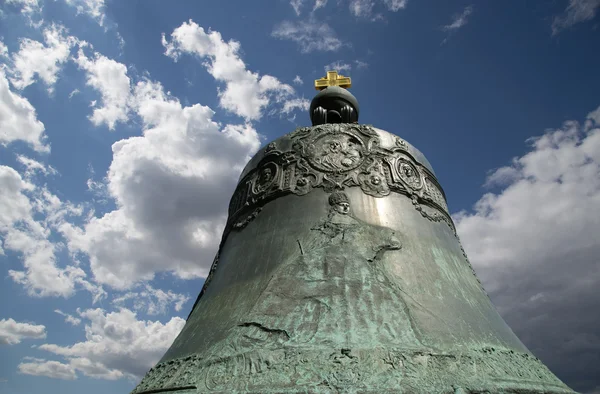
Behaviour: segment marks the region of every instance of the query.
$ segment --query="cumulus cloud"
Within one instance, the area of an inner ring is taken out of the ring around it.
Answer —
[[[66,3],[71,6],[76,8],[78,14],[85,14],[97,21],[100,26],[104,26],[105,16],[105,0],[65,0]]]
[[[56,379],[71,380],[77,379],[75,370],[72,366],[55,361],[50,361],[34,358],[27,362],[23,362],[18,365],[18,369],[20,373],[30,375],[39,376],[43,376]]]
[[[573,382],[583,382],[581,387],[573,387],[580,392],[594,388],[585,386],[585,382],[593,382],[600,359],[600,338],[597,329],[600,324],[599,315],[594,312],[600,304],[600,266],[598,258],[600,254],[600,216],[596,214],[600,209],[600,124],[594,118],[594,111],[586,118],[585,126],[573,121],[530,140],[531,151],[488,176],[488,186],[501,186],[499,191],[486,193],[475,205],[472,212],[463,211],[454,216],[460,238],[477,272],[503,317],[529,348],[563,379]]]
[[[296,75],[293,81],[294,84],[298,85],[302,85],[303,83],[303,82],[302,78],[298,75]]]
[[[208,72],[217,80],[225,83],[225,88],[219,92],[220,106],[225,109],[249,120],[257,120],[261,117],[263,108],[267,106],[271,99],[280,102],[293,95],[294,90],[290,85],[281,83],[277,78],[269,75],[260,76],[256,73],[249,71],[239,55],[240,43],[232,40],[224,41],[220,33],[215,31],[206,31],[192,20],[185,22],[171,33],[171,41],[168,41],[164,34],[162,39],[166,55],[176,60],[183,53],[192,54],[201,59]]]
[[[137,319],[135,312],[123,308],[118,311],[109,313],[101,309],[90,309],[80,312],[80,317],[86,321],[85,326],[86,340],[69,346],[62,346],[54,344],[41,344],[38,348],[63,357],[67,360],[66,366],[87,376],[105,379],[118,379],[123,377],[140,378],[159,360],[172,343],[183,327],[186,321],[178,317],[174,317],[164,324],[158,321],[146,321]]]
[[[140,290],[128,292],[113,299],[112,303],[117,306],[123,307],[126,303],[131,302],[135,311],[141,311],[151,315],[156,315],[168,313],[171,303],[175,311],[179,312],[190,297],[186,295],[176,293],[170,290],[166,292],[160,289],[156,289],[148,284],[144,284]]]
[[[96,53],[92,59],[88,58],[84,53],[80,48],[76,62],[80,68],[86,71],[87,81],[87,85],[97,90],[101,96],[102,105],[99,107],[94,107],[93,113],[90,118],[93,124],[97,126],[102,124],[106,124],[110,130],[114,130],[115,126],[117,122],[127,122],[129,111],[128,102],[130,98],[130,80],[127,74],[127,69],[125,65],[108,58],[100,54]]]
[[[0,68],[0,144],[6,146],[12,142],[21,140],[27,143],[35,150],[39,152],[49,152],[50,148],[46,143],[46,137],[44,133],[45,128],[43,123],[38,120],[35,109],[27,99],[12,91],[3,69]]]
[[[69,57],[71,49],[78,41],[76,38],[66,35],[66,29],[59,25],[53,24],[44,30],[44,44],[28,38],[21,39],[19,51],[12,56],[12,65],[9,69],[11,76],[10,80],[16,89],[22,89],[36,82],[36,76],[42,80],[47,86],[49,91],[53,91],[53,87],[57,80],[57,76],[60,70]]]
[[[555,17],[552,23],[552,33],[553,35],[557,34],[564,29],[579,23],[591,20],[595,17],[597,12],[600,7],[600,0],[569,0],[569,4],[565,10],[561,15]]]
[[[0,320],[0,345],[13,345],[21,342],[21,340],[29,338],[34,339],[42,339],[46,337],[46,329],[44,325],[36,325],[34,324],[17,322],[11,318]]]
[[[249,124],[221,126],[212,120],[213,112],[210,108],[197,104],[185,107],[175,98],[165,93],[161,85],[151,81],[141,81],[135,87],[132,100],[132,107],[140,117],[144,127],[143,136],[133,137],[116,142],[113,146],[113,159],[107,175],[108,192],[115,201],[118,208],[100,217],[92,217],[83,229],[63,227],[70,251],[83,251],[88,255],[95,280],[118,289],[128,289],[138,281],[152,279],[155,272],[170,271],[183,278],[205,276],[215,253],[226,218],[226,200],[222,196],[230,196],[243,166],[260,145],[259,136]]]
[[[68,297],[73,295],[77,285],[93,294],[96,301],[105,295],[101,287],[90,283],[86,278],[86,273],[76,264],[62,267],[57,264],[56,253],[62,244],[51,242],[50,238],[54,231],[59,232],[59,228],[67,225],[67,219],[81,215],[81,208],[62,201],[45,187],[38,187],[23,177],[11,167],[0,166],[0,235],[3,239],[3,248],[20,254],[24,270],[9,270],[8,274],[15,282],[23,285],[31,296],[57,296]]]
[[[289,21],[284,21],[274,27],[272,34],[273,37],[284,40],[290,40],[295,42],[299,45],[301,52],[306,53],[314,51],[338,51],[343,45],[342,41],[338,38],[335,32],[327,23],[321,22],[311,19],[312,20],[295,22]]]

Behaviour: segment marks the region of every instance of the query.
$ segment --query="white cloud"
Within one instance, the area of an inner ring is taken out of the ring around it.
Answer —
[[[39,376],[43,376],[51,378],[67,380],[72,380],[76,379],[76,375],[75,370],[72,366],[55,361],[50,361],[35,359],[30,362],[23,362],[18,365],[18,369],[20,373],[30,375]]]
[[[369,64],[366,62],[359,60],[355,60],[356,68],[359,69],[363,69],[368,68]]]
[[[66,322],[74,326],[76,326],[80,324],[81,323],[81,319],[74,316],[66,313],[60,310],[61,309],[56,309],[54,312],[61,315],[61,316],[65,317],[65,322]]]
[[[40,12],[41,7],[38,0],[6,0],[6,4],[12,4],[18,7],[21,7],[21,13],[29,17],[34,14]]]
[[[297,16],[300,16],[301,12],[301,8],[303,4],[304,0],[290,0],[290,4],[294,10]]]
[[[554,18],[552,25],[552,30],[553,36],[564,29],[579,23],[591,20],[594,18],[600,6],[600,0],[569,0],[569,4],[563,14]]]
[[[110,198],[110,195],[108,191],[107,184],[107,180],[105,179],[98,181],[94,180],[93,178],[89,178],[86,183],[87,187],[87,191],[93,195],[93,202],[101,204],[106,204]]]
[[[303,82],[302,78],[298,75],[296,75],[293,81],[294,84],[298,85],[302,85],[303,83]]]
[[[98,91],[101,95],[102,107],[94,107],[93,113],[90,119],[95,126],[106,124],[110,130],[114,130],[115,126],[117,122],[127,122],[129,113],[128,102],[130,98],[130,80],[127,74],[127,70],[126,66],[102,55],[97,53],[93,59],[88,58],[80,48],[76,62],[80,68],[86,70],[87,80],[87,85],[92,87]]]
[[[486,181],[484,185],[486,187],[500,186],[504,186],[509,185],[520,178],[521,174],[517,168],[519,164],[518,165],[518,160],[514,159],[513,162],[513,166],[507,166],[496,169],[490,172],[487,177]]]
[[[73,95],[74,97],[75,95],[80,93],[80,90],[76,88],[77,89],[72,90],[68,97],[70,98],[68,99],[72,99]]]
[[[73,295],[76,284],[91,292],[97,301],[104,293],[100,287],[87,282],[85,272],[75,264],[62,267],[57,266],[55,254],[62,244],[49,241],[53,231],[68,225],[66,221],[70,217],[82,215],[81,208],[63,202],[44,187],[39,187],[22,178],[18,172],[8,166],[0,166],[0,236],[4,237],[3,248],[20,253],[25,271],[9,270],[8,274],[15,282],[23,285],[32,296],[58,296],[67,297]],[[42,216],[38,220],[35,216]]]
[[[7,57],[8,55],[8,49],[6,45],[0,40],[0,56],[3,57]]]
[[[462,13],[454,15],[451,23],[442,27],[442,30],[447,31],[453,31],[457,30],[466,25],[468,21],[468,17],[472,14],[474,6],[470,5],[465,7]]]
[[[374,7],[375,3],[373,0],[350,0],[349,6],[352,14],[358,17],[365,17],[371,15],[373,7]]]
[[[532,151],[524,156],[513,160],[511,166],[499,168],[488,177],[488,184],[504,184],[505,188],[497,194],[488,193],[475,205],[473,214],[462,212],[456,215],[457,224],[469,255],[479,267],[489,269],[523,264],[527,260],[529,264],[542,263],[542,259],[597,244],[595,226],[600,226],[600,220],[587,214],[600,208],[600,129],[593,129],[584,134],[577,122],[567,122],[563,128],[551,131],[541,137],[532,139]],[[564,229],[572,229],[567,234]]]
[[[144,312],[150,315],[166,314],[167,312],[172,303],[175,311],[179,312],[190,297],[182,294],[175,293],[170,290],[166,292],[160,289],[156,289],[146,283],[141,290],[129,292],[113,299],[112,303],[117,306],[123,307],[127,301],[132,301],[134,310]]]
[[[293,21],[284,21],[275,26],[271,36],[279,39],[295,41],[300,47],[301,52],[306,53],[314,51],[338,51],[343,45],[342,41],[338,38],[334,30],[326,23],[319,22],[312,19],[308,21],[291,22]]]
[[[351,71],[352,67],[349,63],[344,63],[340,60],[339,60],[335,62],[333,62],[325,66],[324,67],[325,72],[334,70],[339,72],[340,73],[347,71],[347,72]]]
[[[322,8],[326,6],[328,0],[315,0],[315,3],[313,8],[313,12],[317,10],[318,9]]]
[[[0,320],[0,345],[12,345],[20,343],[24,339],[28,338],[35,339],[42,339],[46,337],[45,325],[38,325],[27,323],[23,323],[17,322],[11,318]]]
[[[396,12],[407,7],[408,0],[384,0],[384,3],[388,9],[389,10],[393,12]]]
[[[293,99],[285,102],[283,108],[281,112],[285,114],[288,114],[296,110],[308,111],[310,107],[310,101],[306,99],[302,98],[296,98],[298,99]]]
[[[66,358],[69,366],[87,376],[106,379],[117,379],[123,377],[141,377],[156,363],[172,343],[185,324],[185,320],[174,316],[165,324],[158,321],[148,321],[138,320],[135,313],[124,308],[119,311],[108,313],[101,309],[89,309],[80,313],[81,317],[87,321],[85,325],[86,340],[69,346],[61,346],[53,344],[40,344],[39,349],[48,351]]]
[[[597,109],[589,113],[586,120],[585,125],[585,130],[588,131],[591,129],[595,127],[599,127],[600,125],[600,107],[597,108]]]
[[[78,14],[85,14],[97,21],[100,26],[104,26],[105,14],[105,0],[65,0],[66,3],[71,6],[76,8]]]
[[[442,30],[448,33],[444,39],[441,44],[443,45],[449,40],[450,36],[468,23],[469,17],[473,12],[474,6],[470,5],[464,8],[462,13],[454,15],[451,23],[447,25],[442,26]]]
[[[363,17],[365,18],[373,16],[373,10],[377,3],[375,0],[349,0],[349,9],[352,14],[357,17]],[[409,0],[383,0],[382,2],[385,7],[388,11],[395,12],[405,8]],[[382,14],[377,14],[371,21],[375,21],[383,18]]]
[[[225,42],[219,32],[207,31],[191,20],[184,23],[173,31],[169,43],[163,33],[163,45],[166,49],[165,54],[176,60],[183,53],[193,54],[199,57],[208,71],[216,80],[225,82],[225,88],[219,92],[220,106],[225,109],[249,120],[260,120],[262,109],[268,105],[271,99],[280,102],[293,95],[294,91],[291,86],[280,82],[277,78],[266,74],[261,77],[256,73],[249,71],[239,55],[240,43],[232,40]]]
[[[44,30],[44,39],[45,45],[37,41],[26,38],[21,39],[19,51],[12,56],[12,67],[8,68],[12,75],[10,79],[15,88],[22,89],[34,83],[36,75],[47,85],[49,91],[53,91],[53,87],[57,80],[57,75],[64,63],[68,60],[71,48],[78,42],[77,39],[71,36],[66,36],[66,28],[54,24]]]
[[[290,4],[294,10],[297,16],[301,16],[301,9],[303,6],[306,0],[290,0]],[[327,0],[315,0],[314,5],[312,11],[313,12],[317,10],[326,6],[327,2]]]
[[[50,175],[56,175],[58,172],[51,166],[47,166],[36,160],[30,158],[23,155],[17,155],[17,162],[21,164],[25,169],[25,176],[28,180],[33,177],[38,173],[45,176]]]
[[[184,108],[177,99],[166,94],[160,84],[147,81],[137,83],[131,105],[142,120],[144,127],[143,136],[128,138],[113,144],[113,158],[107,177],[108,190],[118,208],[98,218],[92,217],[83,229],[63,227],[71,251],[83,251],[89,255],[91,269],[97,282],[119,289],[127,289],[137,282],[153,278],[155,272],[170,271],[183,278],[205,276],[215,253],[226,216],[226,200],[222,197],[231,195],[241,169],[260,145],[258,134],[250,125],[219,125],[212,120],[213,110],[197,104]]]
[[[43,123],[38,120],[35,109],[26,98],[20,96],[10,90],[9,83],[3,71],[0,67],[0,144],[5,146],[15,141],[21,140],[29,144],[35,150],[39,152],[49,152],[50,148],[45,142],[44,127]]]
[[[577,374],[583,382],[586,376],[591,380],[595,374],[593,364],[600,341],[597,313],[583,319],[600,304],[600,296],[597,290],[600,285],[600,237],[600,169],[600,124],[594,121],[595,111],[587,116],[585,128],[575,121],[566,122],[562,128],[546,132],[543,136],[531,139],[531,152],[513,160],[510,165],[499,169],[489,176],[487,184],[504,186],[498,191],[485,194],[475,205],[472,212],[462,211],[454,216],[458,232],[475,269],[502,315],[531,350],[551,367],[562,368],[565,374]],[[573,350],[578,349],[577,357],[571,357]],[[564,359],[573,359],[573,363],[564,364]],[[590,345],[581,347],[582,340]]]

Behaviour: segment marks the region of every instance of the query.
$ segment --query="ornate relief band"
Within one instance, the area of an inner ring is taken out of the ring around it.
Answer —
[[[459,355],[424,352],[412,352],[400,349],[333,349],[313,350],[289,348],[274,351],[267,349],[257,350],[233,356],[222,356],[208,360],[194,355],[161,363],[152,368],[131,394],[141,394],[176,392],[216,392],[221,393],[244,392],[258,392],[273,385],[287,385],[291,390],[303,382],[323,382],[323,387],[331,388],[338,392],[363,392],[368,387],[376,387],[383,392],[389,392],[390,386],[395,388],[402,386],[408,389],[418,387],[420,376],[438,376],[449,370],[454,371],[455,387],[434,386],[435,392],[476,394],[494,392],[517,393],[533,393],[526,388],[532,384],[543,383],[547,394],[572,393],[536,358],[528,354],[506,349],[485,348],[471,351]],[[478,382],[485,382],[484,387],[469,387]],[[507,380],[506,375],[520,378]],[[461,391],[455,389],[462,386]]]
[[[270,143],[265,150],[265,156],[257,166],[240,181],[230,203],[227,230],[243,228],[257,215],[260,209],[266,202],[287,194],[305,195],[315,188],[322,188],[328,193],[348,187],[360,187],[364,193],[376,197],[384,197],[392,192],[404,194],[412,198],[416,208],[428,219],[436,221],[444,221],[455,231],[442,191],[433,174],[425,167],[419,164],[409,153],[407,144],[398,137],[393,147],[381,147],[378,133],[371,127],[366,125],[350,124],[324,124],[319,126],[299,128],[289,135],[292,141],[292,149],[287,151],[278,150],[277,142]]]

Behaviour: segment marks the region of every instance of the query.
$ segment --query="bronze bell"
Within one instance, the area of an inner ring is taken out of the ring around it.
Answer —
[[[477,278],[460,243],[441,188],[428,161],[418,149],[391,133],[366,125],[328,122],[323,116],[313,116],[314,127],[301,127],[262,148],[246,166],[231,200],[227,224],[212,269],[181,333],[159,363],[148,373],[132,393],[474,393],[574,393],[531,354],[500,317]],[[357,100],[344,88],[332,87],[321,90],[310,109],[317,112],[336,111],[358,117]]]

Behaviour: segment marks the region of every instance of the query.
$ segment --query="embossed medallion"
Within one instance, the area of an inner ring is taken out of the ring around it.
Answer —
[[[362,162],[364,158],[364,148],[360,140],[350,134],[342,133],[331,135],[325,135],[316,139],[315,141],[311,143],[307,149],[307,159],[314,168],[327,172],[342,172],[349,171],[358,167]]]
[[[402,180],[413,189],[420,189],[422,186],[422,181],[418,171],[413,163],[411,163],[404,159],[400,159],[397,165],[399,174]]]
[[[268,163],[259,169],[255,180],[253,186],[253,191],[256,195],[262,193],[272,186],[274,182],[277,169],[274,163]]]

